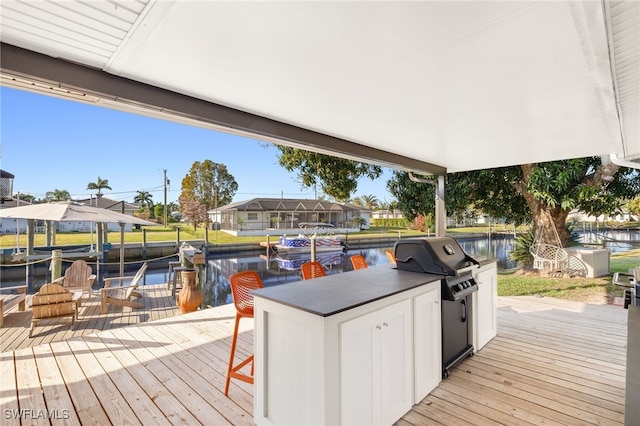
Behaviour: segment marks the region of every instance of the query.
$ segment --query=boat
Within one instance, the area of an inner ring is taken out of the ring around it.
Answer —
[[[333,224],[318,222],[301,222],[299,225],[302,231],[297,237],[290,237],[284,236],[280,237],[275,247],[278,253],[303,253],[311,251],[312,239],[315,241],[316,252],[335,251],[346,251],[346,245],[340,236],[333,235],[335,228]]]

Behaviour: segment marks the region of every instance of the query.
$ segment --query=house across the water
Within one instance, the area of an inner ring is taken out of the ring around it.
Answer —
[[[254,198],[249,200],[235,202],[208,211],[209,217],[213,227],[237,235],[262,235],[266,234],[277,235],[296,233],[300,230],[299,226],[300,222],[320,222],[332,224],[342,232],[347,230],[351,232],[369,228],[371,210],[358,205],[311,199]]]
[[[73,200],[75,202],[107,209],[132,216],[141,209],[139,204],[114,200],[106,197],[95,197],[97,198]],[[96,229],[94,222],[78,221],[66,221],[64,222],[56,222],[56,231],[61,232],[89,232]],[[27,233],[27,219],[16,219],[0,218],[0,233],[15,233],[18,226],[20,233]],[[7,208],[21,206],[29,203],[23,201],[19,201],[15,199],[4,201],[2,208]],[[36,232],[41,233],[45,232],[45,228],[44,221],[38,220],[36,223]],[[108,231],[120,231],[120,225],[116,223],[105,224]],[[131,224],[125,224],[125,231],[132,231],[133,225]]]

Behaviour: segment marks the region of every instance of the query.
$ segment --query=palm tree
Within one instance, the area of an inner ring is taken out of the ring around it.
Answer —
[[[354,204],[362,206],[372,210],[377,208],[378,207],[380,202],[379,201],[375,195],[363,195],[359,197],[358,197],[354,200]]]
[[[153,205],[152,195],[147,191],[141,191],[139,190],[134,198],[134,202],[139,204],[144,208],[151,208]]]
[[[169,202],[167,205],[167,212],[169,213],[181,211],[179,205],[175,202]]]
[[[107,189],[111,190],[112,188],[109,186],[108,179],[101,179],[98,175],[97,181],[95,182],[91,182],[88,184],[86,189],[91,190],[97,190],[96,196],[100,197],[104,194],[101,193],[102,189]]]
[[[46,192],[45,196],[45,200],[48,201],[61,201],[70,200],[71,196],[68,190],[53,189],[55,190]]]

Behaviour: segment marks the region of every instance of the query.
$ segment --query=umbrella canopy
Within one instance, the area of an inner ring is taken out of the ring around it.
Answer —
[[[76,221],[102,223],[119,223],[121,227],[120,256],[120,276],[122,276],[124,269],[124,224],[135,224],[149,226],[155,226],[159,224],[133,216],[124,214],[98,207],[86,205],[70,201],[26,205],[4,209],[0,209],[0,218],[29,219],[63,222]]]

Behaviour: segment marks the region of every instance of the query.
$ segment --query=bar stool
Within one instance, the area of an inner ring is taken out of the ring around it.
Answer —
[[[316,261],[312,261],[310,262],[306,262],[301,265],[301,272],[303,280],[307,280],[315,278],[322,277],[326,276],[326,272],[322,264]]]
[[[258,274],[254,271],[244,271],[230,275],[231,290],[236,312],[235,325],[228,367],[224,394],[227,397],[231,378],[254,384],[253,375],[254,371],[253,366],[254,355],[253,354],[241,362],[234,366],[235,354],[240,320],[242,317],[253,318],[254,314],[254,303],[251,291],[264,287]],[[241,369],[251,362],[251,371],[250,376],[240,372]]]
[[[172,284],[173,285],[172,290],[172,295],[175,299],[178,288],[179,289],[182,289],[183,284],[182,282],[181,271],[189,270],[190,268],[185,267],[181,266],[178,266],[173,269],[174,272]]]
[[[387,250],[386,253],[386,255],[388,259],[390,264],[396,264],[396,259],[394,254],[391,250]]]
[[[179,261],[170,261],[169,263],[168,261],[168,266],[167,285],[167,289],[171,289],[172,279],[172,275],[174,272],[174,268],[177,267],[181,266],[181,262]]]
[[[351,262],[354,270],[358,270],[367,268],[369,266],[368,265],[365,259],[362,255],[354,255],[350,257]]]

